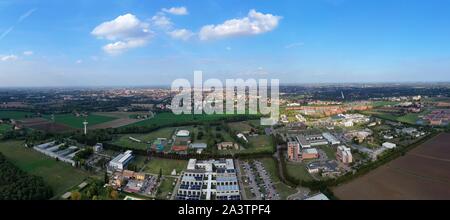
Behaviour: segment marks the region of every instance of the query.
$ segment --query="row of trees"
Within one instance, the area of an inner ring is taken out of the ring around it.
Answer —
[[[42,178],[31,175],[28,174],[16,167],[4,157],[4,155],[0,153],[0,200],[45,200],[51,198],[53,195],[52,189],[46,184]]]

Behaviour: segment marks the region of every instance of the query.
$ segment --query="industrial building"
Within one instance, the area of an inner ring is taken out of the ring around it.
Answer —
[[[322,136],[332,145],[337,145],[341,144],[341,140],[340,142],[335,136],[330,133],[326,132],[327,133],[323,133]]]
[[[328,141],[320,134],[316,134],[314,135],[301,135],[297,136],[297,140],[302,148],[309,148],[317,146],[327,145],[328,143]]]
[[[125,169],[128,164],[134,157],[131,150],[129,150],[124,153],[120,154],[112,160],[109,163],[109,164],[108,170],[113,172],[114,171],[121,171]]]
[[[199,161],[195,159],[191,159],[188,164],[187,169],[182,175],[181,181],[176,196],[177,200],[240,200],[241,198],[238,180],[233,159],[228,159]]]

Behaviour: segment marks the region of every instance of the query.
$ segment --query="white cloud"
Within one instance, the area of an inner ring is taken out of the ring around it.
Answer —
[[[0,60],[4,62],[9,61],[14,61],[18,60],[18,56],[14,55],[0,55]]]
[[[171,29],[173,27],[173,23],[172,22],[169,18],[164,15],[164,13],[157,13],[156,15],[152,17],[152,24],[157,27],[159,28],[166,29]]]
[[[189,13],[186,7],[173,7],[169,9],[163,8],[162,11],[170,14],[177,15],[188,15]]]
[[[207,25],[202,28],[199,35],[201,40],[206,40],[217,39],[236,36],[255,35],[261,34],[272,31],[278,26],[279,22],[282,18],[281,16],[277,16],[270,14],[264,14],[252,9],[248,14],[248,16],[243,18],[227,20],[223,24],[213,25]]]
[[[121,53],[129,49],[134,48],[145,46],[152,37],[153,33],[149,28],[149,24],[145,22],[140,21],[135,15],[131,14],[127,14],[118,17],[111,21],[105,22],[96,27],[91,33],[93,35],[100,39],[105,39],[113,42],[108,44],[103,47],[104,51],[110,54],[116,55]]]
[[[286,49],[292,49],[290,48],[300,47],[304,45],[304,43],[302,42],[296,42],[298,43],[293,43],[285,46]]]
[[[192,31],[185,29],[177,29],[167,33],[172,37],[172,38],[186,41],[190,39],[191,37],[195,35]]]
[[[83,60],[79,59],[81,60],[77,60],[76,63],[77,64],[82,64],[83,62]]]
[[[35,53],[32,51],[25,51],[24,50],[23,55],[27,56],[31,56]]]
[[[228,51],[231,51],[233,49],[229,46],[228,45],[225,49]]]

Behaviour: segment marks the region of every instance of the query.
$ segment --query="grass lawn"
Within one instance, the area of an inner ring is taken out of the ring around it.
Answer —
[[[0,119],[6,118],[10,119],[14,119],[17,120],[26,118],[27,115],[32,115],[34,114],[30,112],[14,111],[0,111]]]
[[[65,193],[68,189],[80,183],[90,175],[65,163],[57,161],[35,151],[24,147],[23,142],[17,141],[9,141],[7,142],[0,142],[0,151],[13,163],[21,169],[26,172],[34,175],[43,177],[44,181],[52,187],[55,196]]]
[[[12,126],[8,124],[0,124],[0,134],[4,133],[12,129]]]
[[[249,148],[244,151],[246,152],[255,152],[268,151],[272,151],[274,150],[274,146],[275,144],[271,136],[259,135],[261,136],[251,137],[248,138],[250,147]]]
[[[251,131],[252,127],[248,122],[235,122],[231,123],[228,123],[229,126],[232,130],[240,132]]]
[[[157,199],[160,200],[168,200],[167,198],[168,194],[173,192],[175,186],[173,186],[173,182],[174,182],[176,178],[168,177],[163,177],[162,183],[161,184],[158,190],[159,192],[157,196]]]
[[[162,158],[152,158],[146,165],[144,172],[158,175],[161,168],[162,170],[163,175],[171,175],[172,172],[175,168],[177,172],[178,173],[187,168],[188,161],[182,160],[160,159]]]
[[[81,117],[76,117],[75,115],[71,114],[58,114],[56,115],[55,116],[55,122],[58,123],[66,125],[73,128],[77,128],[79,129],[83,128],[83,123],[86,119],[89,124],[87,126],[91,126],[111,121],[117,119],[113,117],[102,116],[93,114],[90,114],[87,118]],[[49,119],[51,119],[51,115],[45,115],[44,118]]]
[[[337,150],[335,147],[327,146],[321,146],[316,148],[323,150],[329,159],[334,159],[336,158],[336,154]]]
[[[113,144],[124,147],[128,148],[141,149],[147,149],[149,146],[148,142],[152,142],[158,138],[165,138],[170,139],[176,128],[165,128],[146,134],[130,134],[122,135],[117,138],[113,142]],[[138,143],[129,139],[129,137],[132,137],[142,141],[141,143]]]
[[[297,164],[287,163],[286,166],[288,175],[300,180],[304,180],[306,181],[313,180],[312,176],[309,174],[304,164],[302,163]]]

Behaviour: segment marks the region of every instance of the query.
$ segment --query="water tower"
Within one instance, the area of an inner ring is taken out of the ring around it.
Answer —
[[[84,128],[84,135],[87,135],[87,127],[88,123],[86,120],[83,122]]]

